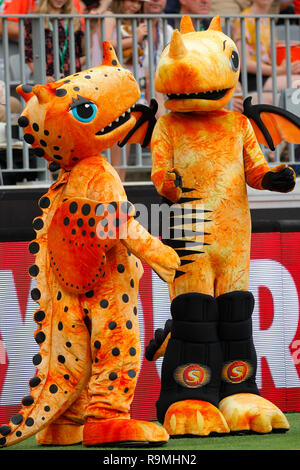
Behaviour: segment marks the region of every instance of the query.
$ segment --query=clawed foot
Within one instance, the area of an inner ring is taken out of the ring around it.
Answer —
[[[185,400],[174,403],[169,407],[165,416],[164,425],[165,428],[171,437],[176,437],[188,435],[203,436],[207,436],[211,434],[220,434],[229,433],[229,428],[221,412],[214,406],[208,402],[197,400]]]
[[[241,393],[226,397],[219,404],[220,410],[224,416],[231,431],[234,432],[245,432],[250,431],[259,433],[284,432],[289,429],[289,423],[284,415],[274,404],[260,396],[253,394],[245,393]]]
[[[87,446],[101,446],[116,445],[120,447],[139,446],[157,446],[165,444],[169,439],[169,435],[163,427],[152,422],[129,419],[116,418],[112,419],[92,419],[87,421],[84,426],[83,437],[83,444]]]

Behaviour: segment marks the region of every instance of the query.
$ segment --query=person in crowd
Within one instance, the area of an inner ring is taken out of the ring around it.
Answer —
[[[142,58],[144,54],[143,47],[143,43],[148,34],[147,24],[144,20],[137,21],[136,35],[138,60],[138,66],[136,71],[133,62],[133,41],[131,21],[123,19],[121,25],[122,57],[124,66],[133,72],[140,86],[143,95],[145,92],[145,74],[143,70],[143,63]],[[111,15],[112,13],[116,15],[121,14],[125,14],[133,16],[139,13],[144,13],[144,4],[149,0],[112,0],[110,7],[104,14]],[[109,41],[118,52],[116,18],[108,16],[105,20],[105,39]],[[111,163],[116,169],[122,181],[126,179],[126,169],[117,167],[122,166],[122,153],[119,147],[116,145],[111,148]],[[130,146],[126,145],[126,161],[128,161]]]
[[[173,30],[172,26],[170,24],[166,24],[165,30],[162,17],[166,4],[166,0],[150,0],[144,4],[144,8],[145,14],[158,15],[152,19],[152,44],[150,45],[148,39],[145,39],[143,47],[144,51],[144,54],[142,58],[143,68],[145,73],[146,95],[147,100],[149,103],[151,98],[150,93],[150,80],[154,80],[154,76],[150,77],[149,58],[149,45],[152,47],[153,67],[153,71],[155,71],[160,56],[164,48],[170,41],[172,36]],[[157,117],[158,117],[165,113],[164,102],[163,95],[155,92],[155,98],[158,103]]]
[[[38,5],[39,0],[4,0],[2,14],[27,14],[34,13]],[[7,21],[8,35],[9,39],[13,41],[18,41],[19,31],[19,27],[18,18],[10,18],[8,22]],[[80,14],[82,12],[81,7],[80,0],[73,0],[74,5],[76,12]],[[0,36],[2,36],[2,23],[0,20]]]
[[[66,76],[70,74],[69,36],[69,22],[61,18],[58,21],[59,47],[59,52],[60,72],[61,76]],[[35,13],[46,14],[77,14],[72,0],[40,0],[36,8]],[[46,79],[47,83],[55,80],[54,73],[53,37],[53,23],[51,19],[45,18],[45,36],[46,58]],[[75,61],[76,71],[80,71],[85,59],[83,51],[83,44],[84,34],[81,28],[81,23],[79,18],[74,18]],[[25,28],[25,58],[26,62],[32,71],[34,70],[33,57],[32,30],[32,21],[29,19],[24,22]]]
[[[179,13],[182,15],[188,14],[189,15],[209,15],[211,6],[211,0],[179,0],[180,8]],[[196,28],[196,22],[194,17],[193,21],[195,29],[200,30],[206,30],[210,23],[210,18],[200,18],[200,25]]]
[[[103,15],[109,8],[112,0],[81,0],[82,12],[84,14],[88,14],[94,16],[94,18],[90,20],[91,52],[90,50],[91,58],[91,65],[92,67],[96,66],[100,64],[102,60],[101,33],[100,26],[100,20],[99,15]]]
[[[272,71],[274,66],[271,59],[271,32],[270,19],[263,17],[259,19],[260,23],[260,42],[261,64],[263,91],[263,103],[273,103],[273,95],[271,92],[273,86],[272,79]],[[257,43],[256,39],[255,18],[245,18],[246,61],[248,89],[249,93],[257,91],[257,68],[256,53]],[[270,13],[270,8],[274,0],[253,0],[252,6],[241,13],[244,15],[266,15]],[[286,62],[285,59],[280,65],[276,65],[276,71],[277,77],[276,86],[278,91],[287,87]],[[241,52],[241,35],[240,20],[234,20],[232,31],[232,36],[238,48]],[[296,61],[291,64],[292,81],[299,87],[300,85],[300,61]]]

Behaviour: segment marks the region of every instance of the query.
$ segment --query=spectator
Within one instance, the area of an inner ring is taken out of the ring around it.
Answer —
[[[179,0],[180,6],[180,14],[183,15],[188,14],[188,15],[192,14],[201,15],[208,15],[210,11],[211,0]],[[210,23],[210,19],[206,18],[200,18],[200,27],[196,28],[199,30],[203,30],[207,29]],[[195,18],[193,18],[194,26],[196,30],[195,22]]]
[[[101,15],[108,10],[112,0],[82,0],[82,14],[88,14],[93,15],[96,17],[90,21],[91,47],[91,65],[92,67],[96,66],[100,64],[102,59],[101,37],[100,28],[100,22],[99,15]]]
[[[154,71],[155,71],[160,56],[166,44],[170,42],[173,31],[173,29],[168,23],[166,26],[166,38],[164,35],[163,21],[161,16],[166,6],[166,0],[150,0],[144,4],[144,10],[146,14],[154,14],[158,16],[152,20],[152,35]],[[143,70],[145,74],[146,92],[146,96],[147,102],[150,102],[150,98],[149,87],[150,83],[149,62],[149,44],[147,38],[144,42],[144,55],[142,58]],[[158,110],[157,115],[158,117],[166,112],[164,105],[163,95],[156,92],[155,97],[158,103]]]
[[[164,10],[166,14],[179,14],[180,9],[180,5],[179,0],[167,0],[165,10]],[[175,20],[174,18],[170,18],[169,17],[168,22],[172,27],[173,28],[175,28]]]
[[[3,14],[29,14],[34,12],[40,0],[5,0],[3,7]],[[11,18],[7,23],[8,31],[8,35],[9,39],[14,41],[18,41],[19,27],[17,18]],[[80,0],[74,0],[74,6],[76,9],[76,13],[81,13],[81,9]],[[2,23],[0,20],[0,36],[2,36]]]
[[[60,18],[58,21],[59,45],[59,49],[60,71],[62,77],[70,74],[69,39],[68,22]],[[40,0],[40,1],[34,13],[49,14],[76,14],[73,4],[73,0]],[[46,79],[47,83],[55,80],[54,73],[53,38],[53,25],[51,19],[45,18],[45,35],[46,57]],[[80,71],[82,63],[84,62],[83,51],[83,33],[79,19],[75,17],[74,22],[75,59],[76,65],[76,71]],[[25,59],[32,72],[34,68],[33,60],[32,37],[32,27],[31,20],[27,19],[24,24],[25,26]]]
[[[6,102],[5,89],[5,85],[3,81],[0,81],[0,122],[6,122]],[[10,108],[11,114],[17,114],[21,111],[21,106],[20,102],[17,98],[10,96]]]
[[[261,63],[263,91],[272,90],[272,73],[273,65],[271,59],[271,30],[269,18],[260,18],[260,35]],[[257,73],[256,50],[256,41],[255,18],[245,18],[245,24],[246,46],[246,58],[248,89],[249,93],[257,91]],[[254,0],[252,6],[241,12],[245,15],[267,15],[273,2],[272,0]],[[281,64],[276,66],[277,80],[276,85],[278,91],[287,87],[286,64],[284,60]],[[241,50],[241,43],[240,20],[235,20],[233,24],[232,34],[233,38],[236,43],[239,50]],[[291,64],[292,81],[300,84],[300,60]],[[263,102],[271,104],[273,101],[272,93],[268,92],[263,94]]]
[[[133,40],[131,26],[131,19],[127,20],[123,20],[121,27],[121,36],[123,56],[123,62],[125,67],[134,72],[133,61]],[[138,13],[144,13],[144,3],[149,0],[112,0],[110,8],[103,14],[125,14],[133,16]],[[148,33],[147,28],[147,24],[143,21],[137,21],[138,24],[136,32],[137,36],[138,67],[135,76],[140,86],[141,90],[145,89],[145,75],[143,71],[142,62],[141,58],[144,54],[143,47],[143,42]],[[117,51],[117,40],[116,19],[113,17],[109,17],[105,19],[105,39],[109,41]],[[121,181],[124,181],[126,176],[126,170],[123,168],[119,168],[122,164],[122,156],[120,148],[116,145],[111,148],[111,163],[116,169],[120,177]],[[128,160],[130,146],[126,145],[126,160]]]

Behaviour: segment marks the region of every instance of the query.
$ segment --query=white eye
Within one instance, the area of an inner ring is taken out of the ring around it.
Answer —
[[[229,60],[230,62],[231,69],[235,72],[238,70],[239,66],[239,55],[237,51],[233,50],[231,56]]]

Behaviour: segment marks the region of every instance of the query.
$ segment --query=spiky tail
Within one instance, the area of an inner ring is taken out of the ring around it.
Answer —
[[[50,267],[51,255],[48,251],[47,231],[57,204],[60,198],[60,191],[54,192],[50,190],[40,201],[40,206],[43,210],[43,216],[36,219],[33,224],[38,236],[29,246],[30,252],[36,254],[35,263],[29,270],[30,274],[37,279],[37,287],[32,290],[31,294],[33,299],[39,304],[40,308],[34,312],[34,320],[38,323],[38,328],[35,333],[35,338],[40,347],[40,352],[34,356],[33,361],[38,370],[36,375],[28,382],[31,388],[30,395],[24,397],[22,401],[22,407],[18,414],[12,416],[10,424],[0,426],[0,446],[10,446],[27,438],[36,433],[58,418],[76,399],[87,384],[90,374],[90,340],[88,330],[83,318],[84,313],[80,303],[84,300],[77,295],[68,292],[61,286],[54,273],[55,266]]]

